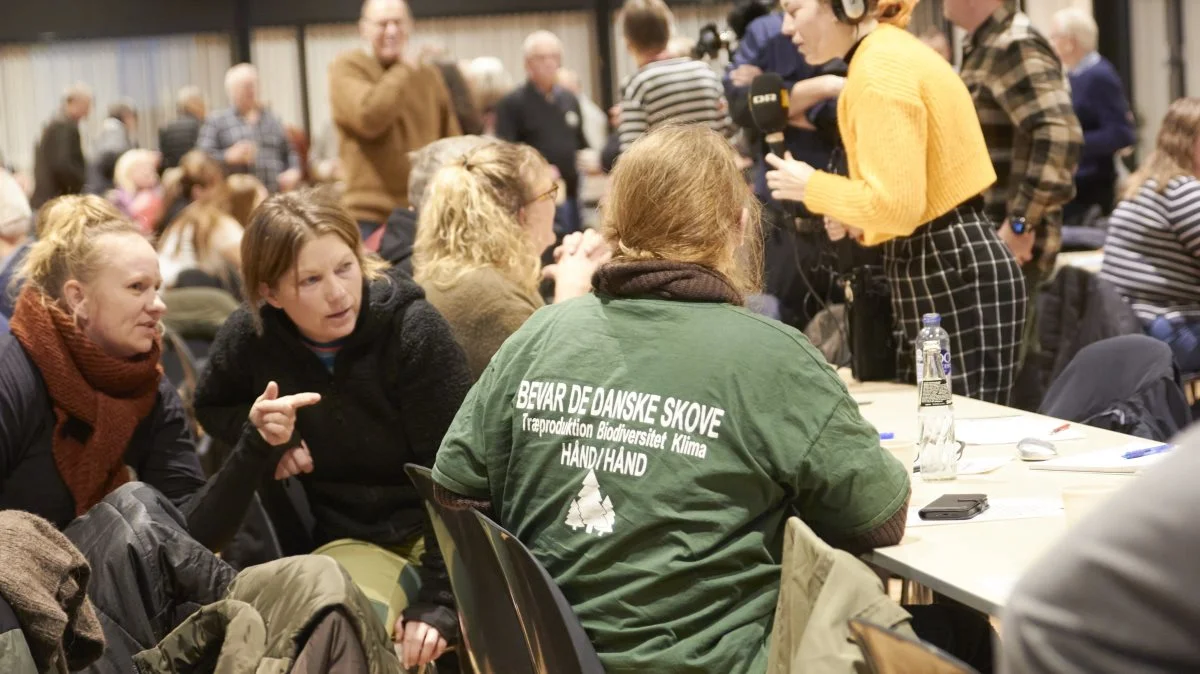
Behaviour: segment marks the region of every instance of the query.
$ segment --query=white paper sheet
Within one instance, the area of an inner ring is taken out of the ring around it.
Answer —
[[[981,458],[965,458],[960,460],[957,471],[958,475],[979,475],[992,472],[1004,466],[1012,461],[1012,457],[985,457]]]
[[[952,525],[961,525],[984,522],[1036,518],[1058,517],[1063,515],[1063,504],[1061,498],[1032,498],[1002,497],[1000,498],[989,498],[989,509],[971,519],[965,520],[924,520],[919,517],[919,511],[923,506],[910,506],[907,521],[907,528]]]
[[[1119,447],[1072,455],[1030,464],[1030,469],[1037,470],[1064,471],[1098,473],[1135,474],[1158,462],[1169,456],[1171,450],[1132,459],[1125,459],[1123,454],[1130,451],[1156,445],[1152,441],[1140,440]]]
[[[1065,422],[1026,415],[1016,415],[1003,417],[976,419],[955,419],[955,438],[968,445],[1000,445],[1015,444],[1026,438],[1041,438],[1057,441],[1081,439],[1085,436],[1072,424],[1070,428],[1051,434],[1054,430],[1062,426]]]

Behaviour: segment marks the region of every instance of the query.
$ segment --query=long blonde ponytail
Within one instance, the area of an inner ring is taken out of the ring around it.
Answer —
[[[518,212],[533,196],[529,187],[530,177],[537,168],[546,166],[545,160],[531,147],[507,143],[495,143],[480,147],[440,168],[426,188],[414,246],[414,278],[421,283],[430,283],[444,289],[454,285],[465,273],[488,267],[496,269],[530,293],[536,294],[540,272],[539,254],[519,221]]]

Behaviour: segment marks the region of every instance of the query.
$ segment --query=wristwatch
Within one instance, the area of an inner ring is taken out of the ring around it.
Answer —
[[[1009,224],[1010,228],[1014,234],[1021,235],[1025,234],[1030,227],[1028,225],[1025,217],[1013,217],[1009,219]]]

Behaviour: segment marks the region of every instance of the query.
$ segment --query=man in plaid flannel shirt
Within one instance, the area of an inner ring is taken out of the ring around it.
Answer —
[[[257,68],[244,62],[234,66],[227,71],[224,85],[232,107],[212,114],[202,124],[196,146],[219,162],[231,173],[246,173],[256,176],[270,192],[289,191],[297,187],[301,178],[299,156],[288,140],[283,123],[259,100]]]
[[[999,233],[1025,271],[1032,310],[1038,286],[1052,273],[1061,242],[1062,207],[1074,197],[1073,177],[1083,145],[1082,129],[1074,112],[1066,75],[1048,40],[1032,26],[1027,15],[1013,10],[1005,0],[944,0],[945,17],[969,33],[961,74],[973,97],[998,180],[985,195],[988,215],[1000,226]]]

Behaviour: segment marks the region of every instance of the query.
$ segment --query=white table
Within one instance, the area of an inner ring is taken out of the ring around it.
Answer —
[[[1066,266],[1071,266],[1083,269],[1094,273],[1098,273],[1102,267],[1104,255],[1102,250],[1096,250],[1094,251],[1082,251],[1066,253],[1059,253],[1056,258],[1056,268],[1060,268]]]
[[[1001,611],[1016,583],[1067,529],[1064,516],[990,522],[975,522],[911,528],[899,545],[878,549],[864,558],[871,563],[993,616]],[[1064,487],[1079,485],[1127,485],[1135,476],[1029,470],[1029,464],[1016,459],[991,474],[963,476],[948,482],[926,482],[914,474],[911,505],[922,506],[947,493],[984,493],[991,497],[1025,497],[1060,498]],[[848,383],[852,395],[861,403],[861,414],[882,432],[894,432],[898,441],[916,438],[916,387],[890,383]],[[1055,441],[1060,453],[1066,455],[1122,445],[1133,439],[1120,434],[1075,424],[1085,434],[1085,440]],[[956,419],[1008,416],[1024,412],[965,398],[955,397]],[[1015,445],[1001,446],[967,446],[963,457],[1015,456]]]

